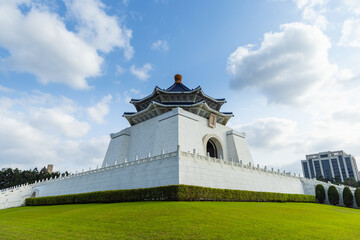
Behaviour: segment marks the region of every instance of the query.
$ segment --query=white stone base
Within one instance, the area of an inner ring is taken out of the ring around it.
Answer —
[[[187,153],[183,152],[181,157],[180,166],[180,173],[179,180],[180,184],[201,186],[214,188],[229,189],[242,190],[283,193],[306,194],[304,190],[303,185],[300,178],[295,176],[278,172],[273,172],[268,170],[255,167],[248,165],[244,165],[234,162],[220,160],[206,157],[195,154]]]
[[[109,190],[146,188],[180,184],[191,185],[215,188],[256,191],[269,192],[315,195],[315,186],[320,183],[327,189],[332,184],[329,184],[311,179],[302,178],[289,174],[283,172],[270,170],[228,161],[208,157],[197,154],[179,151],[110,166],[64,177],[45,181],[1,191],[0,196],[0,209],[21,206],[24,204],[25,199],[31,196],[41,197]],[[343,205],[342,196],[342,191],[345,186],[336,186],[339,192],[340,198],[340,205]],[[356,189],[351,188],[352,192]]]
[[[0,208],[14,207],[23,205],[25,198],[32,196],[41,197],[109,190],[147,188],[161,186],[181,184],[193,185],[217,188],[235,189],[291,193],[304,193],[300,179],[279,174],[266,172],[262,170],[251,169],[247,166],[243,166],[238,163],[232,163],[224,160],[208,158],[203,156],[179,151],[119,164],[68,176],[57,179],[53,179],[0,192]]]

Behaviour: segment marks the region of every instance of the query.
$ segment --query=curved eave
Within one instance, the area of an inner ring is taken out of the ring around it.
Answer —
[[[190,94],[195,92],[199,90],[199,89],[201,90],[200,86],[192,90],[188,91],[167,91],[156,86],[151,94],[141,99],[132,99],[131,98],[130,103],[135,104],[140,104],[140,103],[156,97],[158,93],[169,94]]]
[[[205,94],[200,86],[198,86],[198,87],[190,91],[183,91],[185,92],[179,91],[175,91],[169,92],[165,90],[161,89],[157,90],[161,93],[168,94],[192,94],[198,92],[199,92],[202,97],[208,98],[208,99],[218,103],[226,103],[226,100],[224,98],[220,99],[216,99],[209,96]]]
[[[208,118],[210,112],[217,116],[217,122],[221,124],[226,125],[228,121],[234,115],[231,113],[222,113],[213,109],[209,107],[205,101],[201,101],[190,105],[181,105],[183,104],[175,105],[168,105],[152,101],[147,108],[141,111],[135,113],[125,112],[123,115],[129,122],[132,125],[142,122],[160,115],[166,112],[170,111],[174,108],[179,107],[189,111],[195,114],[203,117]]]
[[[141,99],[132,99],[131,98],[130,103],[134,104],[135,103],[139,103],[143,101],[148,100],[154,97],[155,97],[155,94],[156,96],[158,90],[162,90],[157,86],[156,86],[151,94]]]
[[[178,96],[181,95],[183,99],[188,99],[187,102],[191,99],[195,100],[196,98],[190,96],[197,96],[201,99],[203,99],[207,101],[209,106],[210,106],[217,111],[220,111],[221,106],[225,103],[226,103],[226,99],[216,99],[209,96],[204,93],[200,86],[190,91],[168,91],[161,89],[160,88],[156,86],[152,93],[148,96],[141,99],[131,99],[130,103],[133,104],[138,112],[143,110],[147,108],[154,99],[158,98],[160,95],[160,99],[164,99],[160,102],[164,101],[165,104],[166,102],[166,98],[176,95]],[[185,97],[188,96],[190,97]]]
[[[141,99],[132,99],[131,98],[130,103],[135,104],[133,103],[138,103],[154,98],[158,93],[169,94],[192,94],[197,92],[198,91],[200,92],[202,96],[209,99],[210,100],[220,103],[226,103],[226,101],[224,98],[220,99],[216,99],[209,96],[205,94],[200,86],[199,86],[196,88],[189,91],[167,91],[156,86],[151,94]]]
[[[198,87],[189,91],[168,91],[164,89],[159,89],[159,92],[166,94],[191,94],[199,90],[201,90],[201,88],[199,85]]]

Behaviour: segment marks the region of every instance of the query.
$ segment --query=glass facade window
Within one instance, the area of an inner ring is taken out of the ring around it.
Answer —
[[[358,182],[360,179],[360,172],[358,172],[357,164],[355,159],[353,156],[342,151],[333,151],[335,152],[327,151],[329,152],[315,153],[306,155],[306,160],[302,160],[301,163],[303,171],[304,178],[317,178],[322,177],[325,179],[335,179],[338,181],[343,181],[349,178],[353,178]]]
[[[328,179],[332,179],[332,174],[329,161],[328,159],[326,160],[321,160],[321,163],[323,168],[324,178]]]
[[[311,176],[310,178],[314,178],[315,176],[314,169],[313,168],[313,164],[312,160],[309,160],[309,164]]]
[[[339,158],[339,159],[341,170],[341,171],[344,181],[347,177],[344,163],[342,156],[337,157]]]
[[[336,179],[341,180],[341,178],[339,166],[336,157],[335,159],[331,159],[331,161],[332,165],[335,178],[338,178]]]
[[[351,163],[350,158],[351,157],[345,157],[345,159],[346,163],[349,176],[349,177],[354,178],[354,174]]]
[[[316,174],[316,177],[318,177],[322,176],[321,169],[320,170],[320,165],[319,161],[314,161],[314,165]]]
[[[308,167],[308,166],[307,162],[303,162],[303,164],[304,174],[305,178],[310,178]]]

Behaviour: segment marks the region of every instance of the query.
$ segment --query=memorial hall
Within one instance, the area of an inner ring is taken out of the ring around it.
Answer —
[[[283,170],[261,167],[253,161],[246,139],[246,134],[235,130],[227,126],[228,121],[233,117],[233,113],[221,111],[221,107],[226,103],[225,99],[208,96],[200,86],[192,90],[186,86],[180,74],[176,74],[170,87],[163,89],[156,86],[151,94],[141,99],[131,99],[130,103],[134,106],[136,111],[123,113],[130,126],[116,133],[110,133],[110,142],[102,166],[98,168],[86,171],[73,173],[68,176],[44,180],[34,183],[1,190],[0,197],[0,208],[14,207],[23,205],[26,198],[35,197],[51,196],[109,190],[146,188],[181,184],[214,188],[300,194],[315,195],[316,180],[304,178]]]

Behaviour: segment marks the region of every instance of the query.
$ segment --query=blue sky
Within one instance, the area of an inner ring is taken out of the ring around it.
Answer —
[[[155,86],[166,88],[172,84],[174,74],[179,73],[183,75],[183,83],[190,88],[201,86],[208,95],[218,98],[225,97],[228,102],[221,110],[234,112],[235,117],[230,120],[229,126],[246,133],[255,163],[301,173],[300,160],[310,153],[331,150],[343,150],[360,159],[360,97],[358,93],[360,89],[358,64],[360,53],[360,0],[330,1],[321,0],[245,1],[171,1],[161,0],[147,1],[53,0],[49,1],[33,0],[2,0],[0,7],[0,166],[26,169],[53,163],[56,170],[74,171],[101,165],[109,140],[109,133],[116,132],[128,126],[126,119],[122,118],[122,112],[135,110],[129,102],[130,98],[140,98],[150,94]]]

